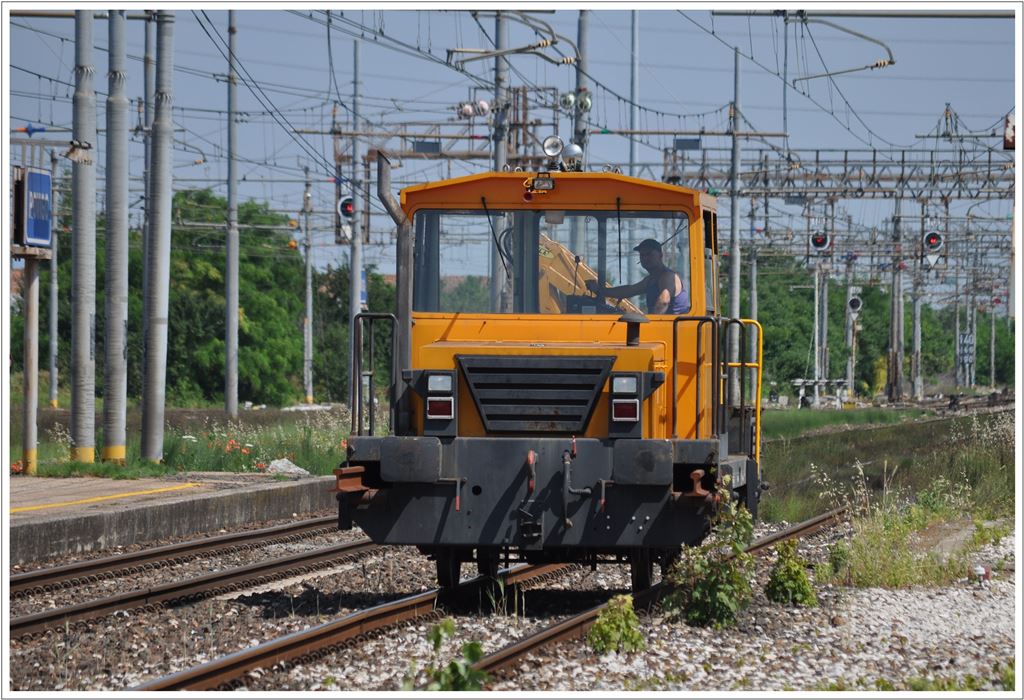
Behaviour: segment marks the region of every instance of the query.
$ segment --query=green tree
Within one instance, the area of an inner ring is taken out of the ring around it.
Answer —
[[[314,325],[314,377],[316,394],[325,400],[347,402],[349,394],[349,267],[343,266],[337,268],[329,267],[324,271],[315,274]],[[385,385],[390,372],[392,328],[386,321],[375,321],[374,341],[375,380],[379,388]],[[395,287],[372,268],[367,273],[367,310],[371,312],[395,312]],[[364,334],[368,334],[368,328],[364,325]]]
[[[246,202],[239,206],[240,246],[239,398],[260,403],[283,404],[295,401],[301,394],[302,334],[304,272],[300,253],[287,247],[289,236],[274,228],[283,225],[288,218],[270,211],[266,203]],[[225,312],[224,279],[225,254],[223,226],[227,202],[206,190],[184,190],[174,194],[170,272],[167,372],[167,390],[170,401],[191,404],[206,401],[223,401]],[[137,229],[129,232],[128,394],[135,399],[141,397],[143,344],[142,323],[142,234]],[[58,223],[59,342],[58,367],[63,382],[70,378],[72,236],[69,206],[66,196],[62,201]],[[95,344],[97,396],[102,396],[104,320],[105,226],[102,217],[97,222],[96,264],[97,272]],[[40,280],[40,348],[42,354],[49,343],[48,321],[50,269],[42,265]],[[23,318],[18,312],[12,319],[12,369],[21,370]],[[41,355],[41,367],[48,365]]]

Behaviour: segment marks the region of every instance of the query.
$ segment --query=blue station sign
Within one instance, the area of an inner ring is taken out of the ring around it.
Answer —
[[[22,209],[24,238],[25,245],[34,247],[47,248],[52,247],[52,190],[51,175],[49,171],[36,168],[25,168]]]

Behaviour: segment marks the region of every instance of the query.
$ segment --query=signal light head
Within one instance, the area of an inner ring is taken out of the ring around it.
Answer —
[[[813,249],[817,251],[825,251],[830,247],[831,241],[830,235],[824,231],[816,231],[810,235],[810,244]]]
[[[936,252],[942,249],[943,245],[943,237],[938,231],[930,231],[924,234],[923,241],[924,249],[928,252]]]
[[[352,197],[348,196],[343,198],[340,203],[338,208],[341,215],[350,220],[354,214],[354,203]]]

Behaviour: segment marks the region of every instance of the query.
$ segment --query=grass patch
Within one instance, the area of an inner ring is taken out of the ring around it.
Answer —
[[[877,679],[871,682],[861,677],[851,684],[841,679],[820,685],[816,690],[825,691],[853,691],[860,690],[937,692],[994,690],[1011,691],[1015,690],[1015,661],[1011,658],[1005,663],[998,662],[993,664],[990,671],[979,677],[969,673],[961,677],[937,676],[931,677],[914,677],[904,680]]]
[[[921,409],[908,409],[898,410],[874,408],[863,408],[838,411],[789,409],[763,411],[761,415],[762,436],[766,440],[797,437],[820,430],[840,426],[847,427],[873,425],[884,425],[909,421],[929,415],[929,412]]]
[[[1007,411],[917,422],[908,421],[889,427],[826,433],[809,438],[785,438],[767,442],[762,450],[763,478],[771,483],[771,489],[764,494],[760,506],[760,517],[767,521],[800,521],[821,512],[822,506],[818,486],[809,470],[814,463],[835,482],[846,483],[863,475],[876,492],[896,470],[895,486],[916,492],[926,489],[936,477],[943,476],[948,480],[966,479],[974,493],[979,516],[997,520],[1001,513],[1012,512],[1013,478],[1013,412]]]
[[[885,469],[879,489],[873,488],[872,480],[861,471],[849,484],[843,484],[819,472],[817,478],[821,494],[829,507],[847,503],[852,511],[847,542],[833,547],[827,563],[817,567],[816,580],[866,587],[878,586],[895,588],[919,585],[943,585],[963,577],[974,551],[1008,533],[1008,525],[980,527],[955,550],[939,553],[922,535],[942,523],[961,528],[964,518],[981,519],[1008,518],[1014,515],[1012,453],[1014,423],[1012,413],[1006,412],[991,420],[969,419],[967,423],[954,426],[943,457],[931,460],[928,483],[915,489],[900,481],[900,468]]]
[[[161,465],[142,458],[140,446],[140,417],[137,411],[129,412],[125,463],[121,465],[99,461],[88,463],[70,461],[72,440],[68,427],[68,411],[48,411],[39,424],[38,475],[52,477],[91,476],[126,479],[161,476],[186,472],[263,472],[274,459],[285,458],[313,474],[328,475],[345,459],[350,423],[348,411],[342,407],[326,411],[262,411],[243,414],[238,420],[228,420],[222,411],[183,409],[168,409]],[[12,421],[10,440],[12,459],[21,454],[21,423]],[[103,432],[100,428],[95,434],[97,460],[102,452]]]

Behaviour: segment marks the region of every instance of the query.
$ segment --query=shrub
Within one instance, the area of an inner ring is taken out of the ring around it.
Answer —
[[[472,641],[462,645],[461,656],[452,660],[446,665],[431,663],[424,669],[429,679],[425,690],[458,691],[480,691],[488,676],[484,672],[471,667],[484,656],[480,642]],[[436,625],[432,625],[426,636],[431,643],[435,660],[437,661],[444,641],[453,636],[455,631],[454,622],[451,618],[446,618]],[[415,673],[409,673],[403,683],[403,690],[414,690]]]
[[[739,612],[748,605],[752,597],[750,581],[753,573],[753,559],[744,550],[752,539],[753,525],[750,513],[730,500],[728,490],[720,490],[722,504],[713,519],[713,535],[700,546],[684,548],[679,561],[670,571],[666,579],[672,589],[665,601],[665,608],[673,616],[681,617],[686,623],[697,626],[725,627],[734,623]]]
[[[645,648],[645,641],[639,630],[639,623],[633,607],[633,598],[628,595],[619,595],[611,599],[588,632],[587,642],[596,653],[605,653],[611,651],[635,652]]]
[[[770,573],[768,582],[765,587],[765,592],[770,601],[785,604],[791,604],[816,607],[817,602],[815,593],[806,573],[806,563],[796,554],[796,541],[788,540],[777,545],[776,549],[778,557]]]

